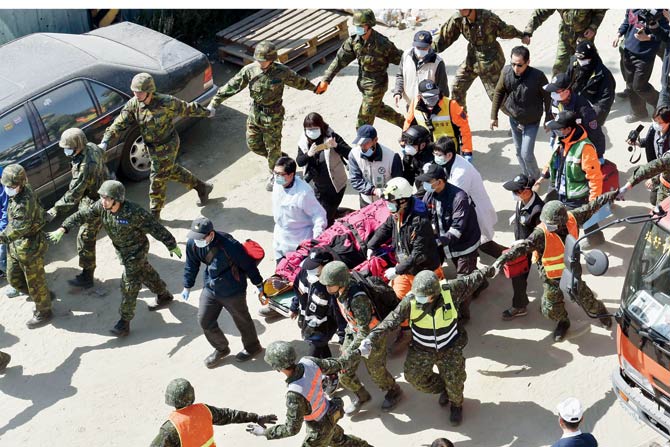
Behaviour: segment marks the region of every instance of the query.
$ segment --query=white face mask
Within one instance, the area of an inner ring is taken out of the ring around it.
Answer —
[[[424,304],[428,302],[428,296],[416,295],[415,296],[415,301],[419,304]]]
[[[319,277],[315,275],[308,274],[306,278],[306,279],[309,284],[313,284],[319,281]]]
[[[423,100],[425,104],[429,107],[435,107],[439,101],[439,96],[435,95],[437,96],[434,96],[426,98],[424,96]]]
[[[435,163],[441,166],[446,165],[447,163],[447,161],[445,157],[443,156],[434,156],[434,159]]]
[[[550,95],[552,100],[559,101],[561,100],[561,95],[557,92],[551,92],[551,94]]]
[[[4,190],[8,197],[12,197],[16,195],[18,193],[18,189],[17,188],[13,188],[6,186],[4,186]]]
[[[581,67],[582,65],[582,67],[589,64],[591,61],[591,59],[577,59],[578,62]]]
[[[428,54],[429,50],[421,50],[417,48],[414,48],[414,54],[415,54],[417,58],[422,59]]]
[[[657,132],[662,132],[663,128],[663,125],[657,122],[653,122],[652,125],[653,129]]]
[[[408,155],[412,156],[416,155],[418,151],[416,146],[408,145],[407,144],[404,148],[404,153]]]
[[[545,225],[548,231],[551,232],[556,232],[558,229],[558,225],[545,223]]]
[[[310,129],[305,129],[305,135],[311,140],[315,140],[319,138],[321,134],[321,129],[317,128],[308,128]]]
[[[203,248],[210,244],[209,243],[206,239],[196,239],[195,238],[194,243],[198,248]]]
[[[518,202],[521,201],[521,197],[517,194],[513,192],[512,193],[514,200]]]
[[[70,148],[64,148],[63,150],[65,155],[68,157],[72,157],[74,153],[74,150]]]

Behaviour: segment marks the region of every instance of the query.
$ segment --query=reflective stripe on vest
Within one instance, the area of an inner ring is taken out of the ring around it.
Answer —
[[[435,310],[434,316],[424,312],[417,304],[415,299],[411,299],[410,318],[410,325],[413,337],[413,341],[422,346],[438,350],[445,348],[455,339],[458,334],[457,325],[457,318],[458,314],[453,302],[450,291],[442,289],[443,306]],[[440,285],[446,284],[446,280],[441,280]]]
[[[564,260],[564,252],[565,248],[564,243],[557,234],[548,231],[545,224],[542,222],[538,225],[544,231],[545,241],[545,246],[542,258],[542,264],[544,268],[546,276],[551,279],[560,278],[565,267]],[[576,238],[578,237],[578,225],[572,213],[568,212],[568,219],[567,226],[569,234]]]
[[[212,415],[209,409],[205,404],[195,404],[176,410],[170,414],[169,419],[176,429],[180,439],[180,443],[182,447],[215,447]]]
[[[339,298],[336,301],[341,313],[344,317],[354,332],[358,332],[359,329],[355,318],[352,311],[346,308]],[[380,321],[375,314],[374,307],[371,302],[372,313],[372,317],[370,321],[369,328],[371,330],[378,325]],[[352,300],[355,296],[364,295],[369,301],[370,299],[366,294],[361,292],[353,297],[352,296]]]
[[[310,414],[304,416],[304,421],[319,421],[326,414],[329,407],[329,402],[323,390],[322,383],[322,371],[316,363],[306,358],[303,358],[298,362],[304,366],[304,372],[302,377],[288,385],[288,390],[301,394],[310,404],[312,410]]]
[[[432,133],[433,135],[433,141],[437,141],[440,137],[445,136],[450,138],[455,142],[457,153],[459,150],[459,144],[450,115],[450,99],[444,96],[438,103],[440,110],[437,115],[431,115],[431,119],[434,129]],[[428,129],[429,128],[423,112],[415,109],[414,116],[418,125]]]

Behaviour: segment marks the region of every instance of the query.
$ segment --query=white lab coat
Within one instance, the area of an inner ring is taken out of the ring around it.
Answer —
[[[493,240],[494,232],[494,227],[497,221],[497,215],[494,207],[485,189],[481,175],[473,165],[460,155],[455,155],[455,159],[451,169],[450,175],[448,182],[464,190],[472,199],[474,203],[481,234],[481,244]]]
[[[272,204],[274,221],[273,248],[276,260],[283,257],[289,252],[295,250],[300,242],[304,240],[318,237],[327,226],[326,212],[317,200],[311,187],[302,179],[296,176],[293,185],[287,189],[280,185],[274,184],[272,195]]]

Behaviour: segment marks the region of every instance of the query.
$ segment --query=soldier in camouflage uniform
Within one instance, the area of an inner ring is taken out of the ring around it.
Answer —
[[[246,125],[246,139],[249,150],[267,159],[270,172],[274,167],[277,160],[281,155],[282,130],[285,110],[282,104],[284,86],[289,86],[301,90],[308,90],[315,91],[317,87],[308,79],[298,74],[287,66],[277,62],[277,51],[274,45],[268,41],[262,41],[255,47],[254,58],[257,62],[243,67],[234,77],[218,90],[208,107],[211,113],[215,113],[215,109],[226,99],[238,93],[248,86],[252,102]],[[270,178],[266,185],[266,190],[272,191],[274,177],[270,174]]]
[[[547,202],[542,210],[540,217],[541,222],[526,239],[514,245],[495,262],[494,266],[498,269],[506,263],[533,252],[533,258],[538,261],[538,271],[543,282],[542,312],[545,317],[558,323],[554,332],[554,340],[558,342],[563,340],[570,326],[570,321],[565,307],[563,294],[559,287],[561,274],[565,266],[563,262],[565,238],[570,234],[577,239],[579,228],[603,206],[614,201],[619,191],[611,191],[582,206],[569,211],[560,201],[555,200]],[[596,299],[587,284],[582,280],[578,285],[579,293],[577,300],[584,310],[591,315],[602,315],[608,312],[602,301]],[[599,318],[604,327],[609,329],[613,323],[609,316],[604,316]]]
[[[349,366],[350,360],[359,356],[358,351],[347,358],[328,358],[304,357],[297,361],[295,349],[288,343],[283,341],[275,341],[268,346],[265,353],[265,361],[275,370],[285,374],[288,391],[286,395],[286,404],[287,410],[285,423],[267,428],[254,424],[248,426],[247,431],[257,436],[263,436],[269,440],[286,438],[298,434],[305,420],[307,434],[301,445],[303,447],[371,447],[367,442],[354,436],[345,434],[343,429],[337,423],[342,416],[342,400],[338,398],[329,399],[322,388],[321,381],[322,374],[333,374]]]
[[[631,176],[625,185],[620,188],[621,199],[629,189],[646,180],[648,188],[652,191],[656,190],[655,200],[651,203],[655,205],[660,205],[662,201],[670,195],[670,151],[664,153],[658,158],[642,166],[635,167]]]
[[[0,351],[0,373],[5,371],[5,370],[11,359],[10,355],[4,352]]]
[[[50,321],[53,316],[51,309],[52,294],[47,287],[44,266],[44,257],[47,247],[46,241],[42,229],[45,224],[44,210],[40,205],[32,187],[28,184],[25,170],[21,165],[12,164],[5,167],[2,173],[1,182],[9,198],[8,209],[8,225],[0,234],[0,243],[8,245],[7,270],[7,278],[10,285],[21,293],[26,294],[35,302],[35,310],[33,316],[26,324],[30,329],[42,326]]]
[[[196,404],[193,386],[185,379],[179,378],[171,381],[168,385],[165,395],[165,402],[176,409],[162,425],[157,436],[152,440],[151,447],[175,447],[199,445],[198,446],[214,445],[214,433],[212,425],[221,425],[245,423],[252,422],[257,423],[264,427],[267,423],[274,424],[278,417],[272,414],[263,416],[253,413],[226,408],[220,408],[200,403]]]
[[[68,190],[47,212],[47,221],[51,221],[61,214],[71,213],[76,207],[83,209],[91,206],[99,199],[98,190],[102,183],[110,177],[106,167],[104,151],[94,144],[87,141],[86,135],[81,129],[71,128],[62,133],[59,145],[64,149],[65,155],[71,159],[71,179]],[[95,251],[97,235],[101,227],[101,219],[96,219],[80,226],[77,238],[77,250],[79,257],[79,265],[83,271],[73,279],[67,281],[75,287],[89,288],[93,286],[93,274],[96,267],[96,256]]]
[[[135,96],[129,100],[114,121],[105,131],[100,147],[105,151],[110,140],[118,135],[129,126],[137,125],[151,160],[150,187],[150,209],[155,218],[160,218],[160,213],[165,204],[167,185],[167,181],[175,181],[183,184],[189,189],[195,189],[199,198],[198,206],[204,206],[213,188],[212,184],[201,181],[185,168],[175,162],[180,148],[180,140],[173,123],[174,117],[210,117],[211,113],[195,101],[189,103],[175,97],[158,93],[152,76],[147,73],[139,73],[132,79],[131,88]]]
[[[576,49],[576,45],[583,40],[588,40],[593,41],[596,33],[606,13],[606,9],[535,9],[523,33],[530,37],[538,27],[548,19],[557,10],[561,18],[561,22],[559,28],[559,37],[557,47],[556,59],[552,69],[552,76],[566,71],[568,67],[569,61]]]
[[[466,111],[466,93],[476,78],[480,77],[489,98],[493,101],[495,90],[500,74],[505,63],[505,57],[497,38],[507,39],[516,38],[522,39],[524,43],[528,43],[528,38],[524,37],[523,33],[513,26],[507,24],[495,14],[489,10],[477,9],[462,9],[455,14],[441,27],[438,37],[433,42],[433,47],[436,52],[442,52],[454,43],[462,33],[468,43],[466,60],[459,66],[454,79],[452,89],[452,99],[462,106]]]
[[[358,70],[357,86],[363,97],[361,105],[359,109],[356,128],[366,124],[373,125],[376,116],[401,128],[404,122],[404,116],[383,102],[383,97],[388,89],[388,76],[387,71],[389,64],[399,65],[402,57],[403,51],[399,49],[385,36],[373,29],[377,22],[372,9],[364,9],[354,12],[353,23],[356,29],[356,34],[350,36],[342,45],[338,51],[336,57],[326,71],[316,93],[325,92],[330,83],[340,70],[347,66],[356,59],[359,65]]]
[[[343,352],[351,352],[359,347],[360,343],[380,321],[373,311],[371,300],[361,287],[352,279],[348,269],[342,261],[334,261],[325,265],[319,277],[319,281],[325,286],[329,294],[337,296],[336,301],[341,312],[348,324],[345,330],[345,338],[342,348]],[[386,337],[381,337],[373,344],[371,354],[363,360],[370,376],[377,386],[386,393],[382,407],[382,411],[389,411],[396,406],[403,392],[386,368],[387,344]],[[340,373],[339,383],[345,388],[355,393],[352,403],[344,410],[348,415],[357,412],[363,404],[370,400],[371,396],[362,384],[356,374],[360,362],[360,358],[352,362],[346,370]]]
[[[486,280],[487,275],[492,277],[495,270],[491,267],[487,267],[450,281],[440,281],[434,271],[424,270],[415,275],[411,293],[407,294],[394,310],[361,342],[363,349],[368,344],[372,345],[380,338],[385,338],[388,332],[400,326],[402,322],[409,319],[412,338],[404,365],[404,374],[407,381],[420,391],[432,394],[440,394],[439,403],[443,407],[451,402],[450,423],[455,426],[459,425],[462,419],[463,391],[466,378],[465,359],[462,352],[467,342],[467,335],[464,328],[459,326],[457,310],[466,297],[472,295]],[[432,371],[436,364],[439,373]]]
[[[122,300],[119,310],[121,318],[110,332],[117,336],[127,336],[130,329],[130,323],[135,313],[137,296],[144,283],[157,297],[155,304],[149,306],[149,310],[154,311],[167,306],[173,299],[165,283],[148,261],[149,241],[145,234],[150,234],[168,248],[171,256],[175,254],[180,259],[182,254],[172,234],[156,219],[147,211],[137,204],[125,200],[125,187],[117,180],[108,180],[103,183],[98,191],[101,199],[89,208],[82,209],[65,219],[60,228],[48,234],[48,239],[54,243],[59,243],[63,235],[76,226],[100,219],[115,248],[119,259],[124,267],[124,272],[121,279],[121,292]]]

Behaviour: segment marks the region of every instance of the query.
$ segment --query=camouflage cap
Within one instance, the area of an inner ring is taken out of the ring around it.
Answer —
[[[271,366],[274,370],[278,370],[290,368],[296,364],[296,354],[295,350],[290,343],[283,341],[275,341],[269,344],[265,351],[264,359],[267,364]]]
[[[319,282],[325,286],[334,286],[345,287],[349,285],[351,276],[348,267],[341,261],[333,261],[324,266],[319,276]]]
[[[428,297],[435,296],[441,293],[439,280],[435,272],[428,270],[423,270],[416,275],[413,280],[411,292],[415,295],[426,296]]]
[[[254,53],[254,59],[261,62],[272,61],[277,60],[277,50],[274,44],[270,41],[264,40],[259,43],[255,48]]]
[[[132,78],[131,85],[131,91],[136,92],[144,92],[151,93],[156,91],[155,81],[151,75],[147,73],[139,73]]]
[[[568,218],[566,206],[561,202],[557,200],[553,200],[546,203],[542,209],[540,218],[542,222],[553,225],[566,226]]]
[[[354,12],[353,18],[353,24],[358,26],[363,25],[367,25],[371,27],[375,26],[377,22],[374,13],[371,9],[361,9]]]
[[[59,143],[59,147],[66,149],[71,149],[77,151],[84,150],[88,142],[87,138],[85,134],[81,129],[77,128],[71,128],[64,131],[61,135]]]
[[[107,180],[103,182],[98,191],[98,195],[109,197],[116,201],[121,202],[125,201],[125,189],[124,185],[120,182],[116,180]]]
[[[10,187],[21,186],[27,183],[27,177],[25,169],[21,165],[17,164],[10,164],[4,168],[2,172],[2,176],[0,181],[2,185]]]
[[[194,389],[188,380],[182,378],[178,378],[172,380],[168,385],[165,394],[165,403],[178,409],[186,407],[193,404],[194,400],[195,400]]]

